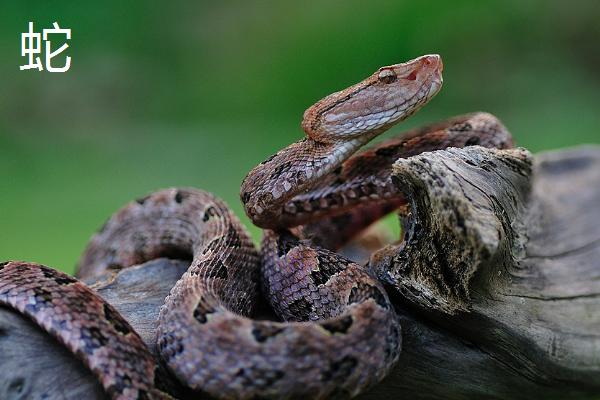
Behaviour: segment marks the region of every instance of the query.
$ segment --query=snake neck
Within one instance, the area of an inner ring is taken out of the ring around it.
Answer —
[[[276,229],[281,227],[298,225],[306,221],[311,216],[292,213],[295,217],[293,221],[286,223],[281,219],[285,211],[284,207],[297,195],[306,192],[319,183],[326,176],[334,172],[341,163],[372,138],[362,137],[343,142],[333,143],[323,143],[307,138],[292,144],[261,163],[248,173],[241,185],[240,195],[247,214],[258,227]]]
[[[362,146],[394,125],[412,115],[437,94],[442,84],[442,62],[438,55],[426,55],[405,63],[384,67],[362,81],[348,88],[330,95],[317,102],[305,112],[302,127],[308,137],[291,145],[262,162],[249,173],[242,183],[240,194],[247,215],[258,227],[274,229],[297,226],[321,217],[323,213],[315,213],[310,210],[295,210],[290,202],[293,198],[314,188],[328,175],[333,174],[339,166]],[[330,210],[331,201],[324,198],[324,205]]]

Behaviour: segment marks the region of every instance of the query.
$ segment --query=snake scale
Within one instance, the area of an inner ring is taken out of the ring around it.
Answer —
[[[110,218],[89,243],[79,263],[78,278],[97,277],[109,269],[120,269],[159,257],[192,259],[189,269],[174,286],[160,311],[156,335],[160,357],[172,375],[192,389],[221,398],[311,398],[352,397],[381,380],[398,360],[401,349],[401,326],[382,284],[370,269],[340,256],[334,251],[382,216],[407,203],[403,193],[392,183],[391,166],[396,159],[442,148],[475,145],[504,148],[512,145],[510,134],[494,116],[484,113],[465,115],[407,133],[355,154],[367,142],[417,111],[438,92],[442,84],[442,61],[438,55],[426,55],[410,61],[382,68],[359,83],[324,98],[306,110],[302,123],[306,138],[288,146],[254,168],[241,183],[241,200],[250,219],[264,230],[261,251],[257,251],[248,233],[224,202],[208,192],[186,188],[162,190],[128,204]],[[0,303],[26,315],[75,353],[96,374],[109,397],[116,399],[171,398],[161,388],[161,370],[134,330],[113,308],[78,280],[44,266],[23,262],[0,263]],[[261,291],[281,320],[277,321],[253,319]]]

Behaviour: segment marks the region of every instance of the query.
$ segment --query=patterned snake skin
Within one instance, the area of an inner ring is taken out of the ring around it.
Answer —
[[[172,289],[159,314],[157,341],[162,360],[179,381],[196,390],[220,398],[311,398],[352,397],[381,380],[398,360],[401,348],[401,329],[389,298],[378,279],[366,268],[332,252],[376,220],[407,202],[391,181],[390,168],[395,159],[450,146],[479,145],[502,148],[512,146],[511,136],[496,118],[484,112],[462,116],[407,133],[352,156],[360,147],[398,122],[411,115],[437,93],[442,85],[440,56],[430,54],[405,63],[382,68],[358,84],[324,98],[306,111],[302,125],[308,137],[287,147],[253,169],[242,182],[241,197],[248,215],[256,225],[265,228],[261,251],[257,251],[249,235],[224,202],[209,193],[192,189],[167,189],[132,202],[113,215],[90,242],[80,262],[78,276],[86,279],[162,256],[192,260],[188,270]],[[117,312],[79,281],[46,267],[22,262],[0,263],[0,303],[24,313],[76,353],[99,378],[108,395],[116,399],[169,398],[156,387],[161,378],[152,358],[138,336]],[[262,291],[281,321],[253,320]]]

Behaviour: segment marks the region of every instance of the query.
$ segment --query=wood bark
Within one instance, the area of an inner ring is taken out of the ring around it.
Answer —
[[[395,181],[412,200],[403,218],[404,239],[399,245],[390,245],[369,263],[387,284],[402,322],[403,348],[400,361],[389,377],[360,398],[466,399],[471,398],[520,399],[540,398],[575,399],[598,398],[600,391],[600,147],[584,147],[541,154],[533,158],[524,150],[493,150],[476,147],[431,152],[397,162],[394,166]],[[99,386],[83,365],[25,318],[0,307],[0,399],[51,398],[104,398]],[[126,317],[153,352],[157,312],[170,288],[188,266],[188,262],[159,259],[103,277],[89,284]]]

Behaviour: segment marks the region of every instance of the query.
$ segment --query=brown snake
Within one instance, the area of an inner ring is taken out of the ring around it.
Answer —
[[[440,56],[430,54],[411,61],[382,68],[358,84],[322,99],[305,112],[302,126],[308,137],[283,149],[253,169],[242,182],[241,197],[247,213],[255,224],[265,229],[261,252],[257,251],[249,235],[224,202],[209,193],[192,189],[167,189],[130,203],[112,216],[90,242],[80,262],[78,276],[85,279],[159,257],[191,258],[190,268],[174,286],[161,309],[157,329],[158,346],[162,360],[179,381],[196,390],[222,398],[303,398],[352,397],[382,379],[398,359],[401,347],[401,331],[395,312],[380,281],[371,271],[332,252],[377,219],[407,202],[391,180],[391,165],[396,159],[451,146],[460,147],[476,144],[500,148],[512,146],[510,135],[496,117],[483,113],[462,116],[394,138],[353,156],[360,147],[398,122],[410,116],[438,92],[442,84]],[[126,321],[111,307],[80,282],[50,268],[22,262],[0,263],[0,303],[23,312],[78,355],[99,378],[107,393],[114,399],[167,398],[156,386],[159,376],[152,356]],[[259,299],[260,286],[282,322],[252,319]]]

